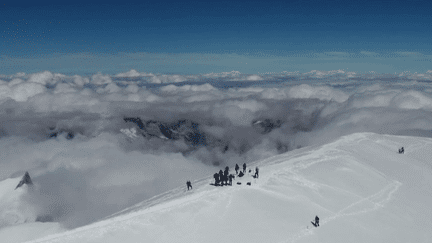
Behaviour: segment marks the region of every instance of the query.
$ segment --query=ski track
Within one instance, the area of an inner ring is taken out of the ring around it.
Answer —
[[[222,193],[221,197],[226,197],[224,198],[228,197],[228,202],[225,202],[226,204],[224,208],[224,210],[222,214],[220,214],[219,218],[223,219],[227,213],[228,209],[232,202],[232,195],[228,195],[225,191],[224,193]],[[214,203],[213,201],[212,203]]]
[[[399,188],[403,184],[398,181],[393,181],[376,193],[369,196],[361,199],[349,205],[333,215],[320,222],[320,227],[338,218],[362,214],[374,211],[384,206],[387,202],[391,200],[392,196]],[[302,238],[311,235],[315,234],[314,230],[308,228],[306,229],[299,229],[299,232],[288,239],[284,241],[281,241],[281,243],[293,243]],[[374,205],[371,207],[366,205],[360,210],[355,210],[356,207],[365,203]]]
[[[280,176],[287,176],[287,173],[293,175],[289,177],[295,184],[307,187],[316,191],[321,186],[327,187],[337,191],[339,191],[353,195],[359,198],[359,200],[343,208],[336,213],[324,208],[323,209],[332,213],[333,215],[320,222],[320,226],[324,225],[341,217],[345,217],[368,213],[383,207],[387,202],[391,200],[392,196],[399,188],[403,184],[398,181],[393,181],[374,194],[367,197],[362,197],[354,193],[322,183],[316,183],[305,178],[298,174],[300,171],[305,169],[318,163],[324,162],[334,158],[332,155],[336,154],[340,155],[341,152],[350,153],[350,151],[345,151],[332,147],[323,146],[317,151],[323,151],[322,156],[316,156],[305,158],[304,154],[300,154],[294,157],[284,157],[266,164],[269,159],[263,161],[254,165],[259,166],[264,164],[269,165],[276,165],[290,160],[294,160],[292,165],[283,171],[274,172],[264,180],[260,180],[263,184],[272,178],[276,178]],[[298,233],[281,242],[286,243],[290,242],[293,243],[304,237],[315,234],[313,228],[299,229]],[[290,198],[283,194],[266,190],[258,187],[257,189],[285,198]],[[357,143],[359,144],[367,138],[357,138]],[[356,207],[361,207],[360,209],[356,209]],[[362,204],[367,204],[363,206]],[[381,173],[374,170],[376,172]]]
[[[333,154],[340,154],[341,150],[333,147],[329,148],[324,146],[317,150],[323,150],[324,151],[320,157],[304,158],[304,153],[294,157],[286,157],[273,161],[273,165],[281,163],[290,160],[303,159],[298,161],[294,161],[292,165],[283,171],[273,173],[267,178],[266,182],[271,178],[276,178],[279,176],[290,176],[286,173],[293,175],[289,177],[295,184],[307,187],[316,191],[321,186],[328,187],[332,189],[353,195],[359,197],[360,199],[340,210],[332,216],[325,219],[320,222],[320,226],[324,225],[341,217],[345,217],[362,214],[377,210],[385,205],[389,201],[391,200],[392,196],[399,188],[403,184],[398,181],[393,181],[377,192],[367,197],[363,197],[348,191],[322,183],[316,183],[306,179],[297,173],[298,172],[318,163],[320,163],[328,160],[334,158]],[[290,242],[293,243],[304,237],[315,234],[313,228],[299,229],[298,233],[281,242],[286,243]],[[267,192],[277,195],[277,196],[287,198],[284,194],[262,189]],[[359,144],[367,138],[357,139],[358,139],[357,143]],[[371,205],[366,205],[362,206],[362,204],[373,204]],[[264,161],[260,163],[260,165],[266,162]],[[361,209],[356,209],[356,207],[361,207]],[[350,151],[342,151],[346,153]],[[381,172],[373,170],[381,174]],[[325,211],[331,211],[327,209]]]

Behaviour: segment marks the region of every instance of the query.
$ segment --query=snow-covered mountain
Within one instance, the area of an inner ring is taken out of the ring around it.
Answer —
[[[22,178],[17,178],[7,179],[0,182],[0,242],[21,242],[64,231],[60,224],[55,222],[41,222],[46,221],[47,215],[38,215],[38,210],[35,206],[31,204],[30,192],[35,189],[32,184],[29,174],[26,172]]]
[[[432,139],[426,138],[380,135],[369,133],[358,133],[343,137],[327,144],[299,149],[248,165],[248,169],[260,168],[259,179],[252,178],[252,173],[247,173],[243,178],[236,177],[232,186],[217,187],[210,185],[213,181],[212,176],[192,182],[193,188],[190,192],[186,190],[186,186],[177,188],[133,206],[95,223],[69,231],[55,234],[28,242],[36,243],[135,242],[299,242],[429,242],[432,237],[432,212],[430,208],[432,204]],[[22,231],[17,229],[0,231],[0,239],[11,239],[7,242],[20,242],[22,232],[31,233],[31,225],[22,224]],[[310,222],[317,214],[320,218],[320,226],[316,229]],[[405,147],[405,154],[398,154],[398,148]]]

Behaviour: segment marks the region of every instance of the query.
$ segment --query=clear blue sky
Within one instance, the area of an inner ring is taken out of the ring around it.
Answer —
[[[0,28],[2,40],[0,44],[0,74],[25,73],[47,70],[55,72],[78,74],[99,72],[116,73],[135,69],[140,72],[193,74],[236,70],[245,73],[323,70],[335,70],[340,69],[362,72],[370,71],[389,73],[405,71],[424,72],[432,69],[432,5],[427,1],[335,1],[314,0],[310,1],[154,1],[150,2],[110,1],[100,4],[77,1],[63,3],[59,1],[24,1],[3,3],[0,7]]]

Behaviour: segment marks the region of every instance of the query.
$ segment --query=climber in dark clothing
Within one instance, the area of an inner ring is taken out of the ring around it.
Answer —
[[[215,186],[219,186],[219,175],[220,174],[216,173],[214,175],[215,182]]]
[[[243,173],[246,173],[246,163],[244,163],[243,166]]]
[[[235,169],[237,175],[238,173],[239,167],[237,163],[235,166]]]
[[[317,215],[315,218],[315,225],[318,226],[319,226],[319,219]]]
[[[228,176],[229,172],[229,168],[230,167],[226,166],[224,172],[224,177],[225,185],[228,185],[228,178],[229,180]]]
[[[230,174],[229,177],[229,185],[232,186],[232,179],[236,177],[232,174]]]
[[[189,188],[192,189],[192,186],[190,181],[186,181],[188,182],[186,183],[189,191]]]
[[[221,185],[223,186],[224,177],[223,172],[221,169],[219,172],[219,180]]]
[[[254,177],[257,178],[258,178],[259,174],[259,170],[258,167],[256,167],[255,172],[255,173]]]
[[[403,148],[399,149],[399,154],[404,154],[404,147],[401,147]]]

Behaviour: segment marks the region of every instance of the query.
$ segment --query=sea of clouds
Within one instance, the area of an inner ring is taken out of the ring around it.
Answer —
[[[28,170],[36,187],[26,199],[35,209],[35,214],[47,220],[61,222],[66,227],[77,227],[109,215],[143,200],[178,186],[185,186],[186,181],[209,176],[226,166],[251,162],[305,146],[325,143],[340,136],[356,132],[372,132],[388,134],[432,137],[432,72],[387,74],[346,72],[342,70],[253,74],[243,74],[237,71],[194,75],[177,75],[142,73],[135,70],[113,75],[98,73],[89,76],[67,75],[47,71],[27,74],[0,75],[0,181],[9,178],[22,176]],[[141,136],[139,127],[136,123],[126,122],[124,118],[139,118],[143,121],[157,121],[168,125],[184,120],[198,124],[199,130],[206,135],[206,143],[192,145],[185,140]]]

